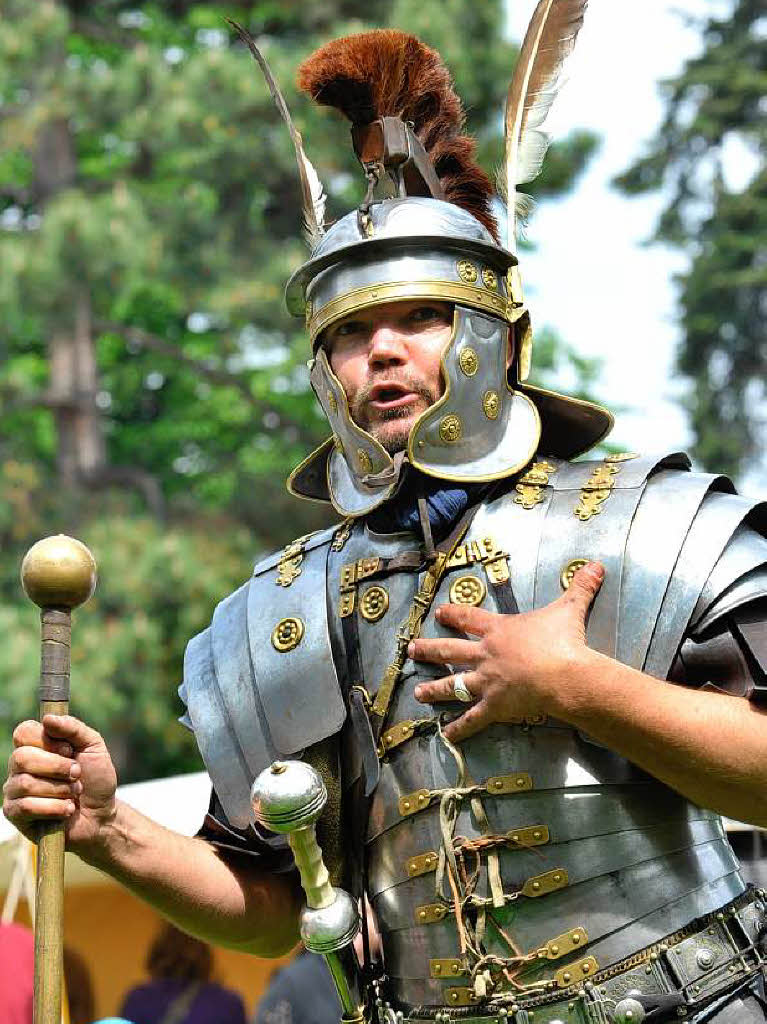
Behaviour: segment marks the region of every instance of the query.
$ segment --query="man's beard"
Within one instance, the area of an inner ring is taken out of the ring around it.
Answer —
[[[380,382],[374,378],[361,388],[350,405],[351,418],[360,427],[369,433],[392,455],[406,448],[411,426],[403,425],[401,430],[386,430],[381,437],[380,428],[383,424],[398,420],[405,420],[412,416],[414,401],[406,405],[386,410],[375,410],[375,421],[371,422],[370,410],[368,405],[373,389]],[[427,388],[423,381],[401,371],[395,375],[387,371],[386,377],[387,383],[397,383],[423,400],[427,408],[436,402],[440,396],[440,390]]]

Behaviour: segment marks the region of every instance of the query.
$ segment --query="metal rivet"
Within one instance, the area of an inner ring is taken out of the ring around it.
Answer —
[[[535,831],[533,834],[533,838],[537,840],[541,838],[543,834],[539,831]]]
[[[562,977],[565,982],[570,982],[572,976],[570,972],[565,972]]]
[[[553,881],[557,883],[561,881],[562,876],[559,874],[555,874],[553,877]]]
[[[422,793],[418,798],[418,803],[422,804],[423,803],[424,803],[426,798]]]
[[[409,810],[411,805],[410,806],[410,801],[404,801],[403,803],[403,807],[405,810]]]
[[[494,783],[495,788],[498,789],[502,789],[503,787],[503,781],[501,780],[496,780]]]
[[[696,961],[699,967],[704,970],[708,970],[714,965],[716,957],[713,951],[709,949],[699,949],[696,954]]]
[[[555,955],[559,954],[559,945],[555,944],[551,946],[551,953]]]
[[[512,841],[515,842],[519,842],[519,835],[515,834],[511,836]]]
[[[522,778],[517,778],[516,783],[517,787],[523,787],[525,784],[525,780]]]
[[[419,913],[419,918],[422,919],[426,919],[427,916],[426,911],[422,910]]]
[[[581,940],[581,934],[577,931],[573,933],[572,932],[571,941],[576,944],[580,942]]]
[[[436,975],[437,974],[441,973],[441,965],[437,963],[434,967],[434,971]]]
[[[537,882],[534,882],[532,886],[533,890],[539,890],[541,886],[540,887],[540,882],[536,881]]]

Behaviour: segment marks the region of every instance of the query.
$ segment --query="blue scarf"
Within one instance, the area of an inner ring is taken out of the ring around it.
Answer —
[[[421,530],[417,499],[422,496],[426,502],[430,525],[436,538],[447,535],[451,527],[468,506],[478,499],[478,493],[486,488],[482,485],[472,485],[462,486],[410,473],[393,497],[372,514],[370,526],[378,532],[410,531],[420,534]]]

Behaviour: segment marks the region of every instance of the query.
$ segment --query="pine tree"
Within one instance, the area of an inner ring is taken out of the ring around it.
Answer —
[[[767,245],[767,127],[763,110],[767,93],[767,48],[764,36],[764,7],[760,0],[735,0],[729,17],[710,16],[702,25],[703,52],[687,62],[679,75],[665,84],[666,115],[649,151],[618,180],[622,188],[633,193],[666,187],[670,196],[657,227],[656,238],[680,247],[689,255],[689,268],[678,279],[682,335],[676,366],[693,386],[687,402],[695,438],[694,454],[705,467],[736,474],[764,455],[765,370],[767,366]],[[728,187],[724,161],[731,159],[734,142],[758,164],[745,186]]]

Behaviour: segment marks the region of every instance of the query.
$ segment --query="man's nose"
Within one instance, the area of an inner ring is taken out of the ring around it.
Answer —
[[[405,339],[394,325],[385,323],[376,325],[370,335],[369,354],[369,362],[373,365],[387,365],[403,363],[407,362],[407,353]]]

